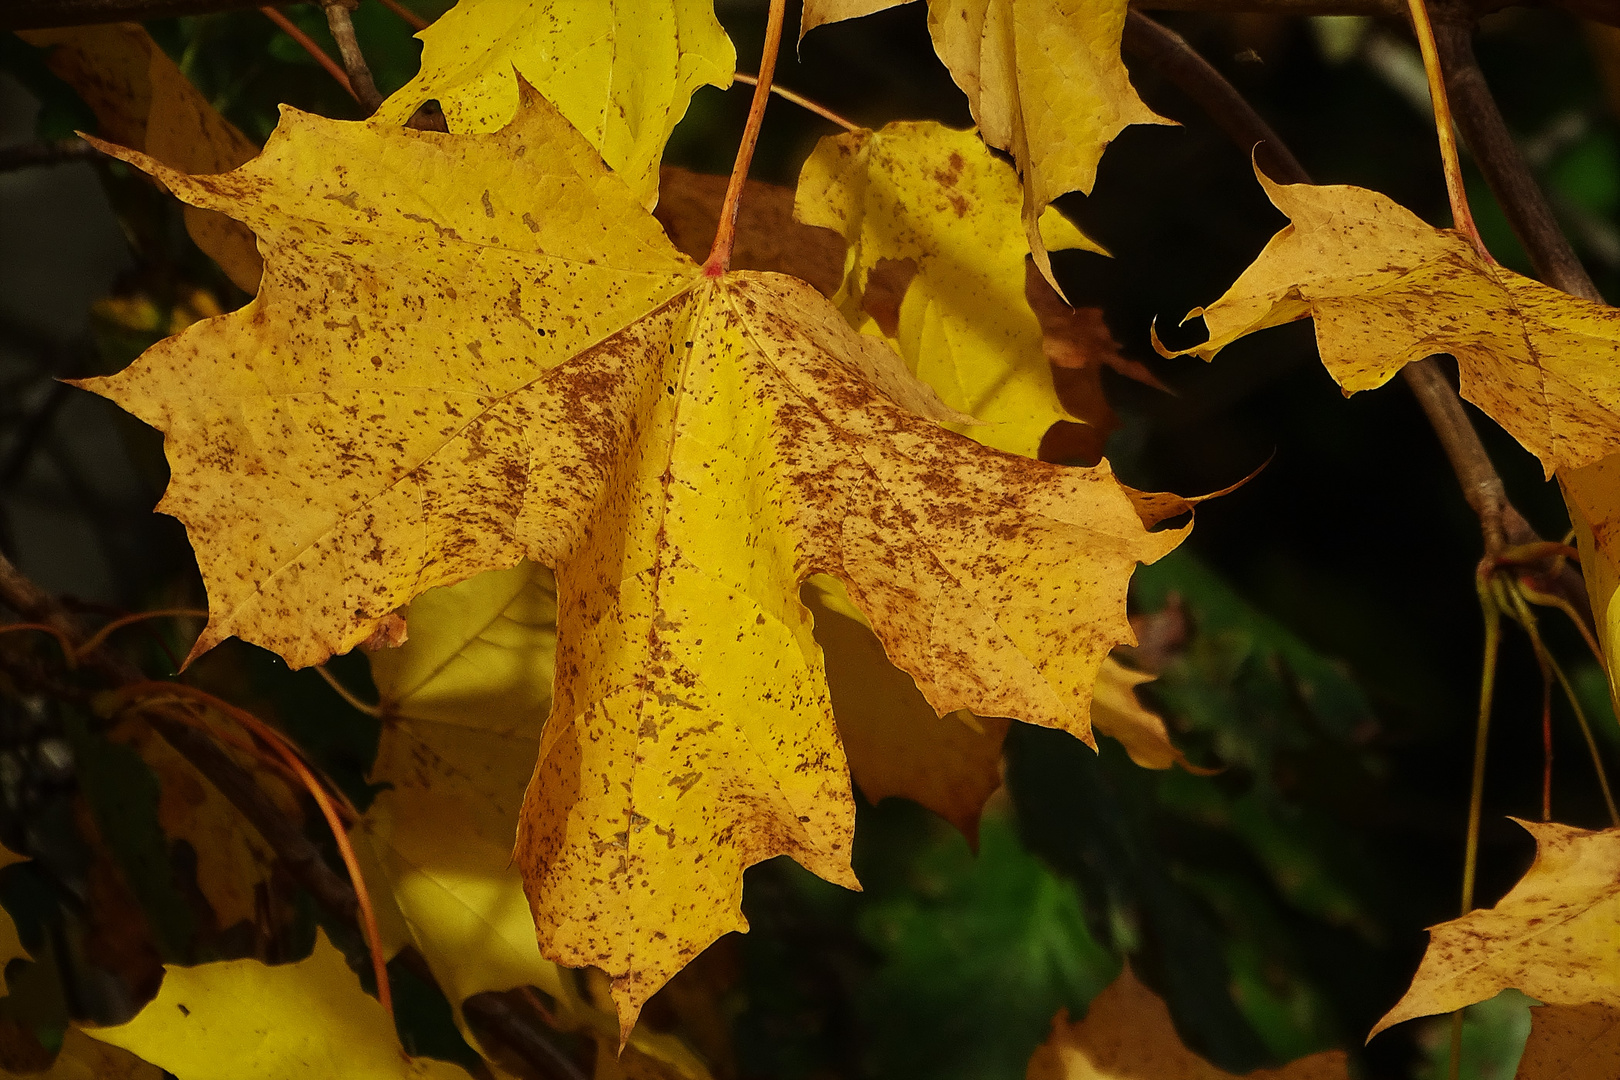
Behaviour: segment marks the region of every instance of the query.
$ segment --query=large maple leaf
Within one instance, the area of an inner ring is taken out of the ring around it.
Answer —
[[[525,803],[516,848],[545,956],[571,966],[595,964],[610,974],[626,1032],[643,1000],[710,941],[746,926],[738,909],[744,867],[785,852],[825,878],[852,886],[850,785],[800,584],[814,572],[836,577],[938,714],[961,708],[1063,728],[1089,741],[1088,695],[1107,650],[1131,637],[1123,606],[1130,569],[1174,547],[1179,531],[1150,532],[1142,519],[1183,503],[1134,497],[1106,468],[1063,468],[985,449],[941,426],[957,420],[883,343],[857,333],[807,284],[764,272],[708,276],[671,246],[636,196],[548,103],[527,88],[516,118],[493,135],[454,135],[324,119],[288,109],[262,156],[230,175],[189,177],[119,149],[189,202],[232,214],[253,228],[268,256],[264,284],[249,306],[160,343],[118,376],[86,383],[165,432],[173,477],[160,508],[185,522],[210,594],[211,615],[196,652],[233,633],[305,666],[371,638],[415,594],[529,557],[556,570],[560,606],[554,701]]]

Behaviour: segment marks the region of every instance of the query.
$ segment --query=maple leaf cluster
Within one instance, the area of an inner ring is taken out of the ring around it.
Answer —
[[[1102,249],[1049,204],[1093,185],[1104,148],[1128,124],[1166,123],[1137,98],[1118,56],[1125,1],[928,0],[928,30],[979,127],[902,121],[822,139],[791,193],[751,184],[743,191],[744,239],[729,267],[701,263],[719,190],[661,165],[665,145],[698,86],[729,84],[737,59],[707,0],[562,4],[464,0],[423,33],[422,71],[365,121],[337,121],[289,108],[261,152],[219,116],[135,27],[34,33],[63,78],[95,84],[105,152],[143,170],[188,205],[187,227],[252,301],[161,341],[118,375],[80,381],[163,433],[172,477],[159,509],[184,523],[209,595],[209,618],[191,656],[236,636],[304,668],[364,644],[381,698],[382,740],[370,779],[385,790],[348,828],[385,952],[417,949],[457,1013],[476,994],[522,986],[544,991],[558,1020],[660,1075],[701,1076],[703,1064],[636,1020],[651,995],[742,918],[743,871],[778,854],[853,889],[854,795],[911,797],[971,836],[1000,781],[1000,746],[1012,721],[1118,739],[1141,767],[1193,769],[1134,689],[1149,678],[1109,654],[1136,641],[1125,613],[1130,574],[1176,547],[1196,500],[1129,489],[1104,461],[1065,467],[1036,456],[1059,426],[1080,430],[1095,458],[1114,421],[1095,384],[1099,365],[1154,383],[1058,292],[1048,252]],[[1538,457],[1569,499],[1605,653],[1620,643],[1608,617],[1620,572],[1611,523],[1620,512],[1620,311],[1521,278],[1373,191],[1276,183],[1259,180],[1290,223],[1203,317],[1202,358],[1261,328],[1313,317],[1324,365],[1347,393],[1372,388],[1436,351],[1458,358],[1465,395]],[[308,960],[275,968],[245,960],[170,969],[158,997],[127,1025],[71,1033],[57,1067],[199,1077],[229,1058],[237,1075],[454,1076],[461,1068],[401,1054],[386,1016],[323,936]],[[1544,1001],[1524,1076],[1552,1076],[1574,1040],[1614,1039],[1620,999],[1613,949],[1620,834],[1540,824],[1538,864],[1497,907],[1439,927],[1410,993],[1377,1027],[1474,1003],[1512,985]],[[1060,1015],[1029,1076],[1225,1076],[1179,1044],[1165,1006],[1126,970],[1077,1024]],[[269,856],[251,841],[211,836],[210,796],[175,759],[164,823],[206,854],[198,880],[214,906],[239,914]],[[809,0],[801,31],[891,7],[893,0]],[[1347,1076],[1337,1050],[1264,1076]],[[253,1051],[241,1001],[275,1010]],[[446,132],[406,125],[429,99],[441,105]],[[567,968],[598,968],[607,991],[583,995]],[[1053,368],[1090,372],[1090,389],[1066,393]],[[155,761],[162,744],[136,733],[128,742]]]

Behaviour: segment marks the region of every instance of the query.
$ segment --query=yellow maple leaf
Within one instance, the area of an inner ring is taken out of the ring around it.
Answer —
[[[30,1080],[165,1080],[166,1075],[162,1069],[137,1057],[126,1050],[97,1041],[75,1026],[69,1026],[57,1055],[48,1069],[38,1072],[13,1072],[0,1067],[0,1078],[26,1078]]]
[[[1515,1080],[1611,1080],[1620,1074],[1620,1008],[1601,1004],[1543,1005],[1531,1008],[1531,1031],[1515,1074]]]
[[[649,207],[657,202],[659,164],[670,133],[685,114],[691,94],[702,85],[729,87],[735,67],[735,49],[713,14],[713,0],[462,0],[417,36],[424,42],[420,73],[378,107],[377,120],[404,124],[425,100],[438,100],[452,133],[488,133],[506,126],[519,106],[518,76],[532,84],[599,150],[606,161]]]
[[[1431,928],[1429,944],[1408,992],[1373,1028],[1372,1035],[1408,1019],[1452,1011],[1489,998],[1510,986],[1547,1004],[1599,1003],[1620,1006],[1620,829],[1589,831],[1558,824],[1518,821],[1537,840],[1537,858],[1522,879],[1492,909],[1481,909]]]
[[[256,145],[219,114],[138,23],[18,31],[19,36],[33,45],[50,50],[46,62],[54,73],[70,84],[96,115],[101,135],[111,141],[143,151],[168,166],[188,174],[221,173],[245,163],[259,151]],[[237,221],[214,211],[188,206],[183,209],[187,229],[199,248],[215,260],[237,286],[252,294],[257,288],[263,266],[252,233]]]
[[[379,874],[367,873],[391,893],[410,936],[450,1001],[457,1022],[472,1045],[482,1048],[475,1031],[464,1023],[461,1004],[473,994],[533,985],[551,997],[553,1014],[565,1029],[592,1031],[617,1052],[619,1028],[613,1016],[595,1008],[577,992],[571,976],[540,955],[522,877],[510,860],[520,809],[550,703],[556,636],[556,585],[551,570],[526,561],[513,568],[486,572],[460,584],[428,591],[406,609],[410,636],[401,647],[373,652],[370,659],[384,726],[370,780],[387,786],[352,831],[371,851]],[[644,1065],[681,1077],[706,1078],[709,1072],[679,1039],[637,1026],[623,1052]]]
[[[1605,657],[1612,701],[1620,703],[1620,668],[1614,662],[1620,655],[1620,605],[1615,602],[1620,590],[1620,454],[1613,454],[1580,468],[1559,470],[1557,475],[1580,553],[1580,568],[1591,604],[1596,635]]]
[[[345,1080],[471,1080],[459,1065],[404,1054],[390,1018],[377,1000],[363,991],[357,977],[319,929],[312,955],[297,963],[273,966],[254,960],[232,960],[187,967],[168,965],[158,995],[126,1024],[86,1030],[93,1038],[124,1049],[174,1074],[180,1080],[280,1080],[295,1076],[341,1077]]]
[[[1239,1080],[1236,1076],[1212,1065],[1182,1045],[1164,1002],[1137,979],[1127,963],[1120,976],[1092,1001],[1083,1020],[1071,1024],[1064,1009],[1054,1018],[1050,1038],[1033,1054],[1026,1072],[1027,1080]],[[1349,1074],[1345,1052],[1335,1050],[1313,1054],[1277,1069],[1262,1069],[1243,1075],[1253,1080],[1348,1080]]]
[[[1445,352],[1458,359],[1462,393],[1541,460],[1547,474],[1588,465],[1620,447],[1620,310],[1569,295],[1486,262],[1458,232],[1434,228],[1382,194],[1349,186],[1281,185],[1259,176],[1271,200],[1291,220],[1221,299],[1188,315],[1202,315],[1209,332],[1208,342],[1179,352],[1209,358],[1234,340],[1263,328],[1313,316],[1320,355],[1330,374],[1348,393],[1379,387],[1409,362]]]
[[[1057,400],[1051,367],[1043,352],[1041,326],[1025,295],[1025,261],[1031,247],[1019,227],[1020,192],[1015,172],[972,134],[931,122],[895,122],[878,131],[863,130],[822,139],[801,170],[794,212],[803,223],[834,229],[847,239],[844,287],[835,299],[856,328],[883,333],[863,304],[873,272],[888,260],[909,260],[916,270],[899,308],[897,328],[888,336],[911,370],[936,390],[947,405],[982,422],[958,427],[965,434],[996,448],[1033,457],[1051,424],[1070,417]],[[1053,209],[1040,215],[1047,248],[1102,250]]]
[[[366,640],[417,593],[528,558],[556,568],[560,603],[555,695],[516,844],[544,955],[567,966],[598,965],[612,977],[626,1035],[645,997],[721,933],[746,928],[738,908],[743,868],[784,852],[827,879],[848,885],[853,802],[800,583],[817,571],[836,576],[938,713],[964,709],[1062,728],[1090,742],[1088,695],[1107,650],[1131,637],[1123,606],[1129,571],[1175,546],[1185,530],[1147,531],[1136,498],[1107,468],[1069,469],[987,450],[939,426],[957,420],[884,344],[857,333],[807,284],[749,271],[711,277],[672,248],[634,195],[545,100],[526,89],[524,107],[502,132],[471,137],[322,119],[289,109],[261,157],[231,175],[190,178],[115,147],[188,201],[242,216],[271,253],[260,295],[244,309],[161,342],[119,375],[84,383],[164,431],[173,476],[160,508],[185,522],[210,594],[211,615],[198,651],[234,633],[303,666]]]
[[[1128,125],[1172,123],[1152,112],[1136,94],[1119,54],[1128,0],[928,0],[929,28],[937,52],[966,96],[984,142],[1012,154],[1023,182],[1022,218],[1030,251],[1043,276],[1056,287],[1042,233],[1044,211],[1053,200],[1070,191],[1091,192],[1104,148]],[[800,36],[816,26],[880,11],[907,0],[805,0]]]

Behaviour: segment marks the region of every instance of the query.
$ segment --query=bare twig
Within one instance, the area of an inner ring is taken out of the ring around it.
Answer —
[[[331,34],[338,46],[352,91],[368,115],[374,113],[382,99],[358,42],[350,15],[351,11],[358,6],[358,0],[321,0]]]
[[[779,85],[771,84],[770,92],[844,128],[852,132],[861,130],[861,126],[843,117],[817,102]],[[734,74],[734,82],[745,85],[758,86],[758,76],[739,71]]]
[[[100,152],[77,138],[54,143],[36,143],[0,148],[0,174],[35,167],[45,167],[82,160],[94,160]]]
[[[1469,15],[1453,6],[1437,6],[1434,16],[1436,42],[1459,131],[1541,280],[1575,296],[1602,302],[1602,298],[1559,225],[1545,195],[1505,123],[1479,67],[1472,45],[1473,22]]]

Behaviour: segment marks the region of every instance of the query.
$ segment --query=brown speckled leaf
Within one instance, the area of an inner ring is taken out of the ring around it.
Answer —
[[[1210,333],[1208,342],[1182,351],[1208,359],[1231,342],[1259,329],[1313,316],[1323,364],[1347,393],[1379,387],[1410,361],[1445,352],[1458,359],[1462,393],[1542,460],[1546,474],[1587,465],[1620,448],[1620,310],[1569,295],[1484,261],[1458,232],[1433,228],[1382,194],[1351,186],[1278,185],[1260,176],[1273,203],[1291,219],[1223,296],[1200,313]]]
[[[1449,1012],[1488,998],[1511,986],[1546,1004],[1601,1003],[1620,1008],[1620,828],[1593,832],[1563,825],[1519,821],[1538,841],[1536,862],[1498,904],[1431,928],[1429,944],[1409,991],[1373,1029],[1372,1035],[1406,1019]]]
[[[1598,1004],[1579,1005],[1543,1005],[1531,1009],[1531,1030],[1514,1080],[1611,1080],[1620,1074],[1620,1008]]]
[[[554,697],[518,829],[516,853],[546,958],[608,972],[626,1032],[645,999],[704,946],[745,924],[738,907],[744,868],[781,853],[849,887],[853,800],[800,583],[816,572],[836,577],[937,713],[963,708],[1061,728],[1089,741],[1088,695],[1107,650],[1130,637],[1123,600],[1131,568],[1168,551],[1182,533],[1147,531],[1135,500],[1105,466],[1073,470],[988,450],[943,428],[951,414],[883,343],[856,333],[810,285],[772,273],[739,272],[711,278],[673,248],[635,196],[547,103],[528,90],[522,109],[502,132],[466,136],[325,120],[289,109],[260,158],[225,177],[185,177],[124,151],[187,200],[245,218],[269,251],[264,286],[250,306],[161,343],[119,375],[87,384],[164,431],[173,477],[161,508],[185,522],[209,590],[212,616],[198,649],[235,634],[305,666],[367,639],[420,591],[529,558],[556,569],[559,617]]]
[[[1119,977],[1091,1002],[1084,1020],[1070,1023],[1065,1009],[1054,1018],[1050,1038],[1033,1054],[1026,1072],[1027,1080],[1239,1080],[1235,1075],[1214,1066],[1182,1045],[1165,1003],[1137,979],[1128,964]],[[1244,1075],[1251,1080],[1349,1080],[1346,1055],[1337,1049],[1311,1055],[1277,1069],[1262,1069]]]

